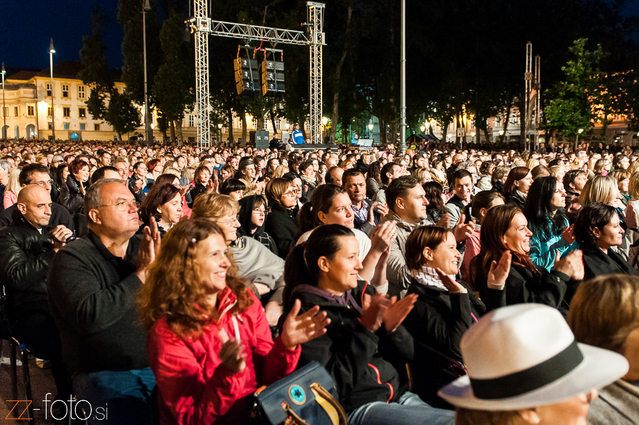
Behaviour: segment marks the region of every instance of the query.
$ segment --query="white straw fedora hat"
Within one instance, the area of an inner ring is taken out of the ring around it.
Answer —
[[[582,393],[605,386],[626,374],[629,366],[627,360],[617,353],[576,342],[573,334],[565,320],[555,308],[537,304],[519,304],[498,309],[484,316],[465,333],[460,344],[462,354],[468,373],[441,389],[438,394],[446,401],[458,407],[476,410],[514,410],[551,404],[574,397]]]

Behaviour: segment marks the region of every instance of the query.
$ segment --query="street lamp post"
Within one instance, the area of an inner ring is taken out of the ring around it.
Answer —
[[[369,138],[372,139],[372,131],[374,127],[374,124],[373,123],[369,123],[368,125],[369,131]]]
[[[3,99],[2,97],[3,104],[2,113],[3,117],[2,138],[5,139],[7,138],[6,131],[6,116],[5,95],[5,77],[6,71],[4,65],[4,61],[2,64],[2,72],[1,70],[2,79]]]
[[[147,87],[147,67],[146,44],[146,13],[151,10],[150,2],[149,0],[145,0],[143,10],[143,50],[144,72],[144,87],[145,109],[145,131],[146,145],[148,149],[153,136],[149,118],[149,103]]]
[[[50,64],[51,86],[51,106],[52,128],[52,137],[55,142],[55,135],[54,102],[54,97],[53,74],[53,55],[55,51],[52,39],[51,37],[50,46],[50,52],[49,50],[50,58]]]
[[[401,67],[400,76],[400,138],[401,136],[400,145],[400,150],[402,155],[404,155],[407,149],[406,142],[406,56],[405,27],[406,23],[405,14],[406,7],[405,4],[405,0],[401,0],[401,42],[400,69]]]
[[[575,146],[574,148],[575,152],[576,152],[578,148],[579,139],[580,135],[584,130],[580,128],[580,130],[579,128],[576,135]]]
[[[218,123],[217,128],[218,126],[219,134],[219,141],[221,144],[222,140],[222,131],[223,125],[222,123]]]

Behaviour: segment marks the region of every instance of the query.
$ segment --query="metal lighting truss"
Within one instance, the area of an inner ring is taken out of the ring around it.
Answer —
[[[252,40],[258,40],[272,43],[274,46],[278,43],[296,45],[308,45],[310,49],[309,88],[310,118],[310,136],[313,143],[319,142],[321,131],[322,109],[322,46],[325,45],[323,27],[325,3],[307,1],[307,24],[310,33],[300,31],[242,24],[212,20],[208,16],[208,0],[195,0],[194,16],[189,22],[195,33],[196,67],[196,102],[198,119],[197,128],[198,147],[203,148],[210,148],[210,123],[208,46],[208,35],[240,39],[247,43]]]

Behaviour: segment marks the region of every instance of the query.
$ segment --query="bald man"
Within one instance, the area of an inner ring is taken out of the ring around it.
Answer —
[[[63,225],[53,227],[49,226],[52,204],[49,191],[38,185],[27,185],[20,191],[17,201],[19,219],[10,225],[0,230],[0,277],[5,286],[8,299],[6,305],[10,333],[29,348],[36,357],[51,360],[53,376],[56,384],[59,398],[64,399],[71,394],[71,387],[62,358],[59,332],[48,305],[46,280],[50,262],[55,254],[74,233]]]

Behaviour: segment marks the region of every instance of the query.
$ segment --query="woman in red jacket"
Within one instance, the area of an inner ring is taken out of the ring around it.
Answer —
[[[299,301],[286,319],[281,336],[273,343],[268,323],[259,300],[248,290],[237,276],[235,266],[227,254],[227,247],[222,230],[215,224],[207,220],[194,219],[180,222],[163,238],[161,251],[153,265],[146,283],[142,289],[138,301],[142,319],[149,329],[147,344],[150,364],[157,381],[160,424],[175,424],[244,423],[248,417],[250,396],[259,386],[270,384],[295,370],[300,354],[300,345],[324,333],[327,324],[326,313],[318,313],[319,307],[298,316],[300,306]]]

